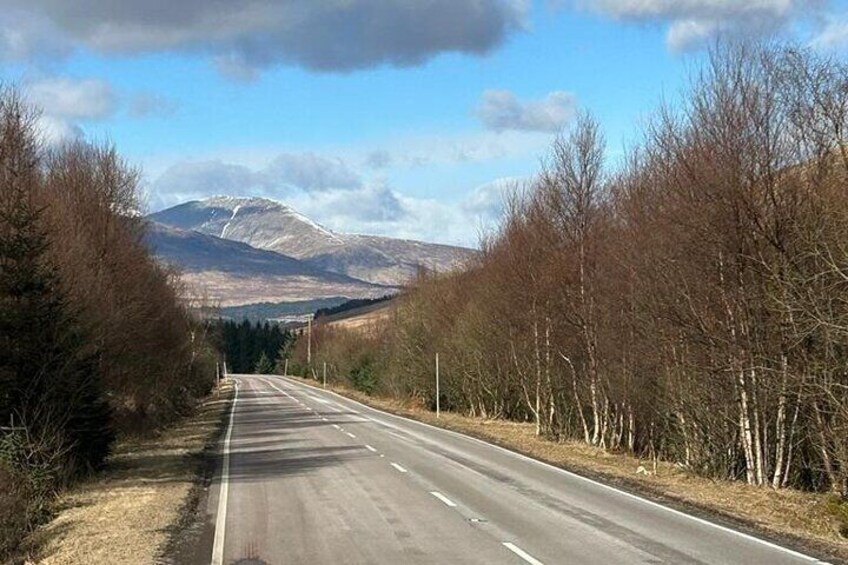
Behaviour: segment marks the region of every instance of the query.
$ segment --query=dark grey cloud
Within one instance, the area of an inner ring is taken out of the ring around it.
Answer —
[[[578,0],[573,4],[623,21],[668,23],[667,42],[670,48],[680,50],[696,47],[719,34],[728,36],[739,35],[746,36],[773,33],[787,27],[793,21],[817,11],[827,4],[826,0]]]
[[[505,90],[488,90],[483,93],[482,98],[476,110],[476,114],[487,128],[497,131],[513,130],[526,131],[555,132],[562,128],[573,118],[576,107],[576,99],[574,95],[568,92],[558,91],[551,92],[544,98],[539,100],[521,101],[512,92]]]
[[[3,9],[17,16],[0,20],[0,46],[4,45],[2,38],[14,32],[13,24],[27,14],[24,21],[41,22],[31,30],[24,31],[12,56],[29,57],[50,44],[85,46],[105,54],[137,53],[166,50],[207,53],[226,75],[249,79],[260,69],[279,64],[291,64],[322,71],[345,71],[385,64],[396,66],[417,65],[442,52],[484,54],[499,46],[509,35],[523,27],[528,0],[145,0],[5,0]]]

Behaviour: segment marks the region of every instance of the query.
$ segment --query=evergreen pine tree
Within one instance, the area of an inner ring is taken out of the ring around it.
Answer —
[[[4,155],[5,173],[0,180],[0,335],[0,425],[7,425],[14,420],[17,426],[25,426],[29,437],[55,437],[55,451],[65,452],[77,470],[100,465],[106,457],[111,440],[110,413],[90,355],[84,352],[85,342],[60,286],[58,272],[47,258],[49,242],[40,220],[41,212],[34,202],[33,192],[37,183],[35,154],[27,150],[26,139],[11,140],[3,138],[5,148],[20,153],[12,157]],[[6,136],[15,124],[6,124]]]
[[[258,374],[269,374],[273,373],[274,368],[274,364],[264,352],[262,352],[258,361],[255,367],[255,372]]]

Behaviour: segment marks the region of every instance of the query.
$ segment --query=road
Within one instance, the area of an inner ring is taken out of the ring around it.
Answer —
[[[208,497],[208,519],[216,527],[204,562],[258,564],[472,563],[477,564],[577,564],[648,563],[701,564],[735,563],[779,565],[817,563],[815,559],[640,498],[472,438],[378,411],[334,394],[281,377],[236,375],[237,393],[224,442],[222,464]]]

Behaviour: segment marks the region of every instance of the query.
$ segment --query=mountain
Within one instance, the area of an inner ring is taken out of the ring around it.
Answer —
[[[321,226],[283,203],[263,198],[241,198],[224,196],[189,202],[151,215],[150,220],[185,230],[191,230],[220,238],[242,242],[256,248],[272,251],[300,260],[318,269],[346,275],[375,284],[398,286],[408,283],[420,266],[442,272],[460,268],[476,255],[476,251],[466,248],[373,236],[337,233]]]
[[[288,302],[326,298],[372,298],[395,292],[393,288],[372,284],[343,274],[327,271],[298,259],[270,251],[255,248],[243,243],[220,238],[202,233],[173,227],[151,221],[148,225],[146,240],[154,255],[163,262],[179,268],[183,281],[195,291],[226,306],[232,306],[262,302]]]

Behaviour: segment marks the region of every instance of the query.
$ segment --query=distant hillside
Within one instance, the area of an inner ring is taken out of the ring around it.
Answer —
[[[147,242],[153,253],[162,261],[180,268],[184,280],[194,292],[226,306],[231,306],[263,302],[274,303],[345,297],[346,299],[378,297],[393,292],[392,288],[376,285],[341,274],[327,271],[303,261],[274,252],[255,248],[243,243],[150,222],[148,227]]]
[[[319,310],[329,309],[351,302],[347,297],[330,297],[313,300],[291,302],[271,303],[266,302],[246,305],[225,307],[221,308],[219,313],[221,317],[238,321],[246,319],[253,322],[263,322],[267,320],[283,320],[287,318],[309,315]]]
[[[408,283],[420,266],[442,272],[460,269],[477,254],[472,249],[374,236],[342,234],[326,229],[283,203],[263,198],[216,197],[204,200],[190,202],[150,215],[151,220],[185,230],[192,230],[220,238],[242,242],[256,248],[272,251],[300,260],[318,269],[346,275],[372,283],[393,286],[400,286]]]
[[[340,319],[348,315],[356,315],[365,311],[385,306],[385,302],[391,300],[395,296],[388,295],[382,297],[370,299],[352,299],[340,304],[317,309],[314,313],[316,321],[329,321],[329,319]]]

